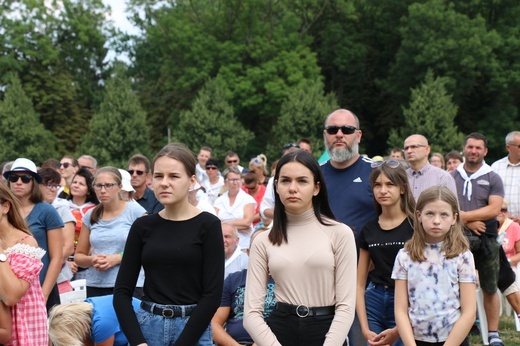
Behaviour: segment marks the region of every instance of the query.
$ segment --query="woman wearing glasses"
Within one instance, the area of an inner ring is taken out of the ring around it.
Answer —
[[[15,196],[19,199],[20,205],[20,211],[26,222],[29,229],[38,243],[39,247],[46,251],[42,259],[43,267],[40,273],[40,282],[48,310],[53,306],[60,303],[59,294],[56,282],[61,268],[63,256],[63,249],[62,229],[64,225],[62,220],[55,208],[43,201],[43,196],[39,186],[42,181],[41,177],[37,172],[35,164],[32,161],[25,158],[18,158],[13,164],[11,170],[4,173],[4,177],[7,179],[9,187]]]
[[[232,166],[223,171],[223,175],[227,191],[221,196],[216,199],[214,205],[217,215],[222,222],[230,224],[238,228],[240,241],[239,246],[243,249],[249,248],[250,238],[252,231],[252,224],[255,210],[256,202],[253,197],[248,194],[241,188],[242,184],[242,180],[240,172],[237,166]]]
[[[317,161],[311,154],[302,150],[281,157],[274,179],[275,199],[273,226],[272,231],[262,233],[256,237],[251,249],[246,284],[244,326],[257,345],[311,346],[324,345],[344,345],[349,330],[354,318],[355,300],[355,281],[351,279],[356,272],[356,253],[354,235],[349,227],[335,220],[328,202],[328,196],[323,174]],[[275,281],[274,291],[277,305],[265,322],[263,314],[269,274]]]
[[[96,207],[88,211],[83,218],[83,223],[75,254],[75,261],[79,267],[88,268],[86,273],[87,287],[87,296],[91,297],[112,294],[121,261],[126,240],[131,226],[135,220],[147,212],[139,204],[125,201],[121,198],[122,178],[118,169],[113,167],[104,167],[97,171],[93,185],[96,195],[100,202]],[[141,272],[136,288],[143,288],[144,278]],[[140,298],[140,289],[135,289],[136,298]]]
[[[270,177],[269,177],[267,169],[267,159],[265,155],[261,154],[256,157],[252,159],[251,160],[249,164],[249,172],[255,173],[257,175],[259,182],[265,186],[267,186],[268,181]]]
[[[391,277],[392,270],[396,255],[413,233],[413,228],[412,224],[415,202],[409,187],[405,169],[400,165],[399,161],[391,160],[372,163],[373,170],[370,176],[370,182],[373,192],[374,203],[378,217],[365,225],[358,238],[359,249],[359,255],[357,279],[357,291],[356,310],[364,337],[373,344],[382,345],[403,345],[398,333],[394,316],[394,281]],[[373,263],[373,270],[371,270],[371,263]],[[367,280],[369,276],[368,287]]]

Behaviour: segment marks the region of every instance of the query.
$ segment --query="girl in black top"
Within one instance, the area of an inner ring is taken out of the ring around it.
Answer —
[[[114,306],[121,326],[131,345],[212,345],[211,334],[209,324],[221,301],[224,272],[224,253],[220,220],[213,215],[199,210],[188,202],[188,192],[196,183],[195,169],[196,161],[190,150],[180,144],[171,144],[166,146],[155,156],[152,166],[153,179],[152,184],[156,197],[166,207],[158,213],[142,217],[134,222],[128,237],[120,270],[116,282],[114,294]],[[140,308],[134,313],[131,303],[132,295],[141,265],[145,272],[144,294]]]
[[[363,336],[368,340],[379,345],[386,345],[403,346],[396,327],[394,315],[394,281],[390,278],[396,255],[413,233],[413,227],[411,221],[415,204],[409,185],[405,169],[400,165],[399,161],[390,160],[372,163],[373,170],[370,176],[370,182],[372,187],[374,202],[378,218],[367,223],[362,230],[358,238],[359,252],[359,257],[357,279],[357,289],[356,310],[360,323]],[[370,278],[368,288],[366,284],[371,261],[374,269],[370,271]]]

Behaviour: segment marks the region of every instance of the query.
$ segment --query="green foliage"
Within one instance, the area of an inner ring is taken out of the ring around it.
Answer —
[[[433,73],[430,69],[426,75],[424,82],[417,88],[411,90],[411,98],[410,105],[403,110],[405,125],[397,131],[392,129],[388,140],[388,144],[390,148],[402,146],[405,139],[412,134],[423,134],[428,140],[433,152],[437,152],[446,153],[452,150],[461,148],[463,143],[464,138],[463,134],[459,133],[457,127],[454,122],[457,111],[457,106],[451,101],[451,96],[447,94],[445,85],[449,82],[448,78],[438,77],[434,79]]]
[[[226,84],[218,78],[207,81],[194,101],[191,110],[181,112],[178,123],[172,125],[176,126],[172,132],[173,140],[181,142],[196,151],[203,146],[210,146],[213,150],[213,156],[222,161],[227,150],[232,150],[241,154],[247,146],[248,142],[254,138],[254,134],[244,128],[236,118],[233,108],[228,102],[226,97],[227,89]]]
[[[122,168],[126,167],[128,159],[134,154],[139,153],[150,156],[150,148],[149,144],[150,130],[145,114],[140,105],[137,95],[132,91],[130,80],[124,75],[124,71],[121,66],[117,66],[114,75],[107,82],[104,93],[104,97],[99,110],[90,121],[88,134],[84,135],[78,147],[77,155],[88,154],[96,157],[99,166],[111,165]]]
[[[272,131],[272,140],[268,146],[267,156],[274,159],[280,156],[282,146],[286,143],[295,142],[301,138],[308,138],[313,144],[313,152],[319,156],[324,149],[323,138],[323,128],[326,115],[339,107],[337,103],[335,95],[331,93],[325,95],[323,89],[323,83],[318,80],[316,81],[307,83],[291,90],[286,101],[282,104],[280,116]]]
[[[58,152],[54,149],[57,141],[55,137],[50,131],[46,130],[40,122],[39,116],[34,109],[31,100],[24,92],[20,81],[17,76],[10,76],[4,100],[0,102],[0,157],[2,161],[14,160],[19,157],[25,157],[32,160],[37,164],[41,163],[51,157],[56,157]]]

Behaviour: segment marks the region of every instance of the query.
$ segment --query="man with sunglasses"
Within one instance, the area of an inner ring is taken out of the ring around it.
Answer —
[[[147,212],[149,215],[161,211],[164,207],[157,199],[153,191],[148,186],[148,180],[151,179],[150,168],[150,163],[147,157],[141,154],[136,154],[129,159],[128,166],[128,171],[131,177],[131,184],[135,191],[134,198]]]
[[[237,166],[239,169],[241,173],[245,173],[244,171],[244,167],[240,166],[240,160],[238,154],[232,151],[228,151],[225,156],[225,163],[227,167],[233,166]]]
[[[413,194],[415,201],[417,201],[421,192],[430,187],[438,185],[446,186],[448,188],[457,196],[457,192],[454,178],[447,172],[439,168],[433,166],[429,163],[428,158],[431,149],[428,143],[427,138],[419,134],[415,134],[408,137],[404,142],[403,151],[410,168],[406,169],[409,184]]]
[[[520,222],[520,143],[520,131],[511,131],[505,138],[506,148],[508,152],[507,156],[493,163],[491,167],[495,173],[499,175],[503,181],[505,193],[505,198],[508,202],[509,206],[509,212],[510,218],[516,222]]]
[[[352,228],[356,238],[367,221],[376,218],[372,189],[370,185],[369,177],[372,170],[371,166],[372,160],[359,155],[359,145],[362,135],[358,117],[351,111],[344,109],[338,109],[327,116],[323,133],[325,146],[331,159],[321,166],[327,187],[330,206],[336,218]],[[362,334],[357,314],[348,335],[350,345],[367,345],[366,340]]]

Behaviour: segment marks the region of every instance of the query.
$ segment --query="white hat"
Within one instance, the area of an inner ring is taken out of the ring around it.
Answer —
[[[36,165],[31,160],[24,158],[19,158],[14,161],[11,170],[4,172],[3,176],[7,180],[11,172],[18,171],[23,171],[30,172],[34,177],[38,183],[42,182],[41,176],[37,173]]]
[[[122,190],[128,192],[135,192],[135,189],[132,187],[131,182],[131,177],[129,172],[125,170],[119,169],[118,169],[122,177]]]

